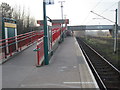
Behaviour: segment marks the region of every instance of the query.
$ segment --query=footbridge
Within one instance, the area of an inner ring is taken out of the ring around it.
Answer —
[[[115,25],[79,25],[75,26],[68,26],[68,30],[78,31],[81,30],[114,30],[115,29]],[[118,26],[119,31],[120,30],[120,26]]]

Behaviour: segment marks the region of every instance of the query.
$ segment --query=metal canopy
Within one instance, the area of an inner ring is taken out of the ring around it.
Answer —
[[[68,26],[68,30],[78,31],[79,30],[114,30],[115,26],[113,25],[82,25],[78,26]],[[120,31],[120,26],[118,28]]]
[[[50,23],[55,24],[65,24],[65,23],[69,24],[69,19],[63,19],[64,20],[60,19],[52,19],[52,22]],[[43,25],[44,24],[44,20],[37,20],[37,23]],[[67,20],[67,22],[65,21]],[[49,20],[48,19],[48,21],[49,21]]]
[[[65,24],[66,20],[67,20],[67,24],[69,24],[69,19],[63,19],[64,20],[60,19],[56,19],[52,20],[53,25],[55,23],[59,24],[57,23],[64,24]]]

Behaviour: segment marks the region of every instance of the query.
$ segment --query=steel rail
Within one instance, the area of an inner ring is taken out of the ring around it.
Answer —
[[[101,78],[100,74],[98,74],[96,69],[95,68],[95,67],[90,60],[90,59],[86,52],[83,48],[82,45],[79,44],[82,49],[83,52],[90,66],[91,68],[92,66],[92,70],[96,73],[95,74],[100,81],[102,86],[103,86],[102,89],[104,88],[106,90],[108,89],[106,88],[107,86],[106,86],[104,81],[102,79],[104,78]],[[95,50],[89,45],[87,44],[82,40],[79,40],[85,44],[85,46],[86,46],[91,50],[98,56],[100,57],[98,58],[100,58],[107,64],[109,65],[107,66],[110,66],[112,70],[115,70],[113,71],[119,74],[120,74],[120,71],[113,65],[109,62],[108,61],[107,59],[106,59]],[[108,88],[109,88],[110,87],[108,87]]]
[[[86,59],[87,60],[89,64],[92,69],[92,71],[94,71],[95,78],[100,80],[97,80],[98,84],[100,88],[101,89],[105,88],[103,89],[107,90],[106,86],[100,76],[97,72],[95,68],[90,60],[90,59],[83,48],[82,45],[79,44],[79,46],[80,46],[82,50],[84,55],[85,55]]]
[[[107,63],[114,69],[119,73],[120,73],[120,70],[119,70],[106,59],[94,49],[83,41],[89,48],[93,51],[101,58]]]

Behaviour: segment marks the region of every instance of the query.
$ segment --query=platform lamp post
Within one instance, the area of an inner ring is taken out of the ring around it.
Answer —
[[[49,64],[48,51],[48,35],[47,22],[46,9],[46,5],[50,5],[55,3],[54,2],[53,0],[43,0],[43,13],[44,27],[44,59],[45,65],[48,65]]]
[[[60,1],[57,3],[61,3],[61,12],[62,22],[63,20],[63,3],[66,1]],[[63,22],[62,24],[61,35],[61,39],[60,37],[61,41],[64,41],[64,32],[62,32],[63,26]]]

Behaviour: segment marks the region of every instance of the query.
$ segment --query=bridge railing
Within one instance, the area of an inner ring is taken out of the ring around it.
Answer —
[[[0,40],[0,63],[2,63],[8,59],[10,57],[16,53],[21,51],[22,50],[26,48],[33,43],[38,39],[42,37],[43,37],[43,31],[39,32],[41,31],[37,32],[39,31],[34,31],[32,32],[31,32],[23,34],[13,37],[5,39]]]
[[[52,29],[52,42],[53,42],[59,38],[61,33],[61,28],[59,27]],[[66,27],[63,27],[62,30],[63,33],[66,29]]]

